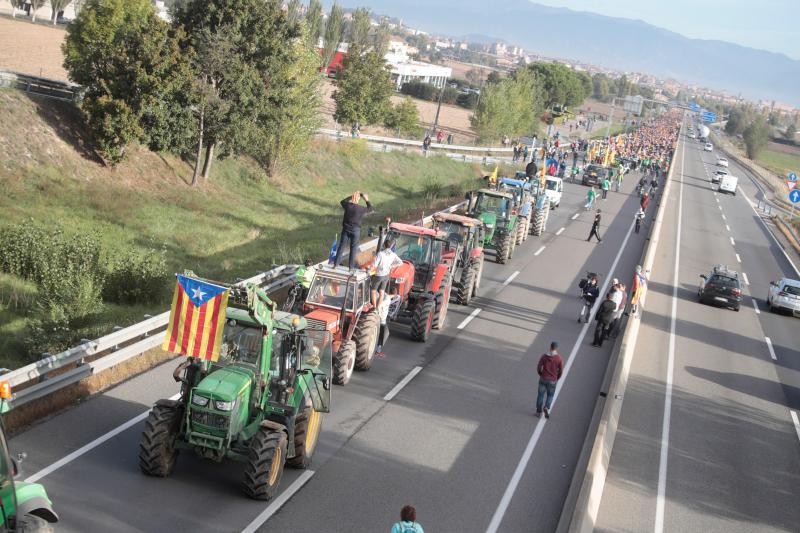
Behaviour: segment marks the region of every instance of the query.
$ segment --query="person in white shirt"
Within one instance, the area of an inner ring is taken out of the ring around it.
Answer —
[[[371,302],[374,307],[379,307],[384,297],[386,289],[388,286],[391,270],[395,267],[404,264],[401,258],[391,249],[393,242],[387,239],[383,244],[383,248],[376,256],[372,269],[374,273],[371,280]]]
[[[380,358],[384,357],[383,347],[388,337],[388,317],[393,306],[399,306],[401,299],[399,295],[393,293],[382,300],[377,309],[380,317],[380,327],[377,346],[375,355]]]

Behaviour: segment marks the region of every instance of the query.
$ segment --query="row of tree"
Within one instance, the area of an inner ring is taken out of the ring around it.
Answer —
[[[800,118],[797,113],[791,116],[782,116],[773,111],[767,112],[757,109],[751,105],[730,107],[727,111],[728,117],[725,127],[726,133],[732,136],[741,136],[745,144],[746,153],[748,158],[755,159],[782,127],[782,135],[786,141],[793,143],[796,135]]]
[[[17,11],[25,9],[26,4],[30,5],[30,14],[33,22],[36,22],[36,15],[37,11],[49,3],[51,10],[51,21],[54,26],[57,22],[59,13],[66,9],[72,3],[75,12],[78,14],[85,3],[85,0],[7,0],[11,3],[12,9],[12,18],[16,18]]]

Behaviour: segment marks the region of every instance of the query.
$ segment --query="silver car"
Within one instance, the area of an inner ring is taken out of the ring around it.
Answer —
[[[770,282],[770,287],[767,299],[768,305],[771,311],[780,310],[790,311],[795,316],[800,316],[800,281],[784,278],[776,282]]]

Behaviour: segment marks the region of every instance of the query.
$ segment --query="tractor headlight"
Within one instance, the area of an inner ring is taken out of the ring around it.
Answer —
[[[225,401],[215,400],[214,402],[214,406],[217,410],[224,411],[231,411],[233,407],[235,402],[233,401]]]
[[[209,402],[209,398],[199,395],[195,394],[192,398],[192,403],[201,407],[205,407]]]

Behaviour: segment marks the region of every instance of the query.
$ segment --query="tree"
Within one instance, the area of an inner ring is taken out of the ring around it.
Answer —
[[[419,135],[420,125],[420,121],[418,109],[413,100],[409,97],[405,97],[400,103],[392,107],[387,114],[384,125],[388,128],[397,130],[404,135],[413,137]]]
[[[352,14],[352,18],[348,26],[348,54],[360,54],[367,51],[372,45],[370,38],[371,21],[370,20],[370,11],[365,8],[358,8]]]
[[[556,105],[576,106],[581,104],[589,94],[588,89],[574,71],[563,65],[552,63],[534,63],[527,68],[540,80],[544,89],[546,107],[550,108]]]
[[[323,50],[321,67],[325,72],[332,61],[342,41],[344,31],[344,14],[342,9],[338,2],[334,2],[332,6],[325,24]]]
[[[479,85],[483,79],[482,72],[477,69],[473,68],[466,72],[465,76],[467,81],[471,84],[475,86]]]
[[[391,34],[391,29],[387,17],[382,17],[378,26],[372,35],[372,49],[383,58],[387,53]]]
[[[180,100],[188,91],[186,85],[190,78],[185,60],[167,24],[158,18],[149,0],[88,0],[87,5],[68,28],[63,48],[64,64],[72,81],[84,87],[85,91],[81,107],[87,117],[89,129],[95,141],[98,153],[106,163],[114,164],[122,160],[127,145],[135,141],[160,143],[160,139],[185,137],[185,127],[180,118],[185,115],[186,106],[180,105]]]
[[[763,148],[768,144],[770,137],[770,128],[763,116],[759,116],[754,120],[744,129],[743,134],[747,157],[752,160],[755,160]]]
[[[742,134],[747,125],[753,120],[751,114],[746,108],[733,108],[729,113],[729,117],[725,127],[725,131],[728,135],[735,136]]]
[[[12,8],[12,18],[15,18],[17,9],[23,10],[26,0],[9,0],[11,4]]]
[[[793,142],[797,132],[797,124],[796,119],[788,124],[784,133],[784,137],[788,142]]]
[[[37,11],[42,7],[43,7],[47,0],[29,0],[31,5],[30,10],[32,21],[35,22],[36,18]]]
[[[593,95],[595,99],[606,103],[610,98],[610,86],[608,77],[604,74],[595,74],[592,79],[593,85]]]
[[[309,45],[316,49],[319,44],[319,40],[322,35],[323,25],[323,9],[320,0],[310,0],[306,14],[305,20],[307,31],[306,33]]]
[[[288,0],[286,8],[287,14],[287,18],[290,24],[297,24],[302,18],[302,4],[301,0]]]
[[[497,71],[492,70],[488,75],[486,81],[487,83],[494,84],[499,83],[502,79],[502,75]]]
[[[472,128],[478,135],[481,142],[495,142],[504,135],[516,136],[536,134],[538,127],[538,118],[543,110],[545,97],[542,82],[528,69],[518,70],[514,76],[502,79],[499,83],[485,85],[482,91],[480,100],[471,119]]]
[[[374,52],[368,52],[360,56],[350,54],[345,58],[342,71],[335,80],[336,90],[333,96],[336,106],[334,117],[339,124],[349,124],[357,121],[363,125],[379,123],[383,122],[390,105],[390,98],[394,91],[391,81],[391,74],[384,57]]]
[[[51,20],[53,25],[56,25],[58,13],[65,9],[73,0],[49,0],[51,8]]]

